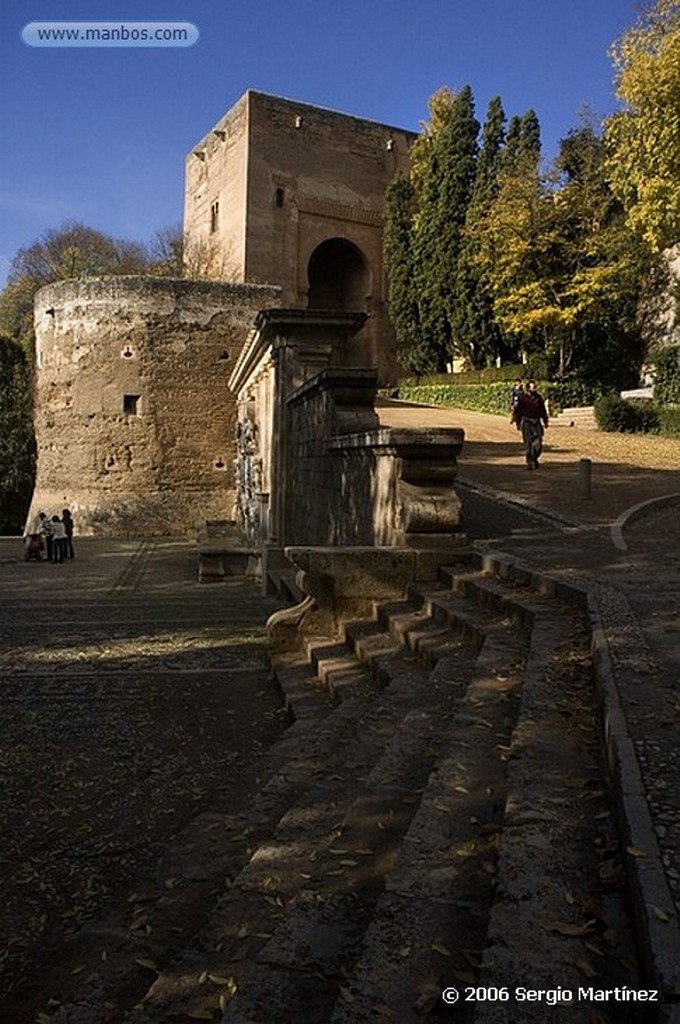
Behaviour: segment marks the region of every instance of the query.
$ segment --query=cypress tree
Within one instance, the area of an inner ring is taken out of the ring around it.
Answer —
[[[477,162],[475,179],[466,220],[465,234],[459,257],[456,282],[456,304],[454,322],[456,351],[467,358],[475,367],[491,363],[497,358],[505,355],[502,333],[494,319],[492,295],[483,269],[476,233],[477,226],[482,223],[497,192],[498,175],[503,151],[505,117],[500,97],[494,97],[490,102],[482,132],[482,142]]]
[[[416,287],[422,333],[423,365],[421,372],[443,372],[453,353],[456,278],[465,220],[474,182],[479,125],[475,118],[472,91],[468,85],[455,96],[449,118],[432,142],[423,178],[420,208],[414,243]]]
[[[413,216],[414,185],[408,177],[400,173],[388,187],[385,200],[384,254],[388,283],[388,308],[396,339],[398,356],[403,365],[417,372],[423,360],[422,341],[414,283]]]
[[[513,167],[517,159],[520,145],[521,127],[521,123],[522,119],[515,114],[509,121],[506,137],[504,157],[503,162],[505,167]]]
[[[525,162],[537,165],[540,160],[541,152],[540,123],[536,114],[531,108],[521,117],[518,150],[518,158],[521,164]]]

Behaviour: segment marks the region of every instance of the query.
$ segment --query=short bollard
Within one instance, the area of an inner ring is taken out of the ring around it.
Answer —
[[[591,497],[592,469],[592,461],[587,458],[581,458],[578,467],[579,476],[580,492],[583,497],[590,499]]]

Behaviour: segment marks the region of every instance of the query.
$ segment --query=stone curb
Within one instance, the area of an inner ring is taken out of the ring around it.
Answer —
[[[595,668],[595,680],[602,713],[607,759],[613,785],[620,829],[628,855],[626,861],[629,895],[646,970],[664,996],[663,1015],[658,1018],[666,1024],[680,1024],[680,931],[658,844],[634,746],[622,708],[610,652],[613,641],[606,633],[595,594],[588,586],[565,582],[503,553],[486,553],[473,551],[473,559],[480,567],[506,578],[513,572],[519,572],[532,586],[578,606],[587,613]]]
[[[680,493],[673,493],[641,502],[624,511],[611,526],[611,536],[613,544],[620,550],[627,550],[628,546],[623,535],[626,526],[660,508],[669,507],[675,504],[680,504]]]
[[[545,520],[561,529],[576,528],[581,529],[588,528],[593,529],[598,528],[577,518],[565,516],[550,509],[508,492],[495,489],[482,484],[467,477],[457,476],[454,483],[454,488],[460,486],[477,493],[499,504],[505,504]]]

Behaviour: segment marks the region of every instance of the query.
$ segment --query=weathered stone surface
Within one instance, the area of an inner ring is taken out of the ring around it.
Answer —
[[[376,367],[382,381],[394,380],[396,368],[392,332],[386,315],[382,239],[384,191],[397,172],[408,169],[408,149],[415,136],[407,131],[305,104],[249,90],[194,148],[186,160],[185,229],[188,254],[208,262],[209,276],[260,282],[274,281],[282,286],[282,305],[298,308],[361,310],[371,317],[349,347],[351,364]]]
[[[114,536],[160,534],[194,534],[200,520],[229,516],[236,498],[232,468],[235,455],[236,403],[227,383],[228,369],[238,355],[259,309],[277,303],[277,288],[137,277],[111,277],[65,281],[41,289],[36,300],[37,387],[35,424],[38,443],[37,481],[29,521],[41,509],[52,515],[67,505],[73,513],[78,533]]]

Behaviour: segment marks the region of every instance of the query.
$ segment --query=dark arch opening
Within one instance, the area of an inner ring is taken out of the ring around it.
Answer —
[[[359,311],[364,309],[368,291],[368,270],[366,262],[360,250],[353,244],[343,239],[335,238],[321,243],[313,252],[308,265],[309,294],[308,301],[308,308],[348,311]]]

